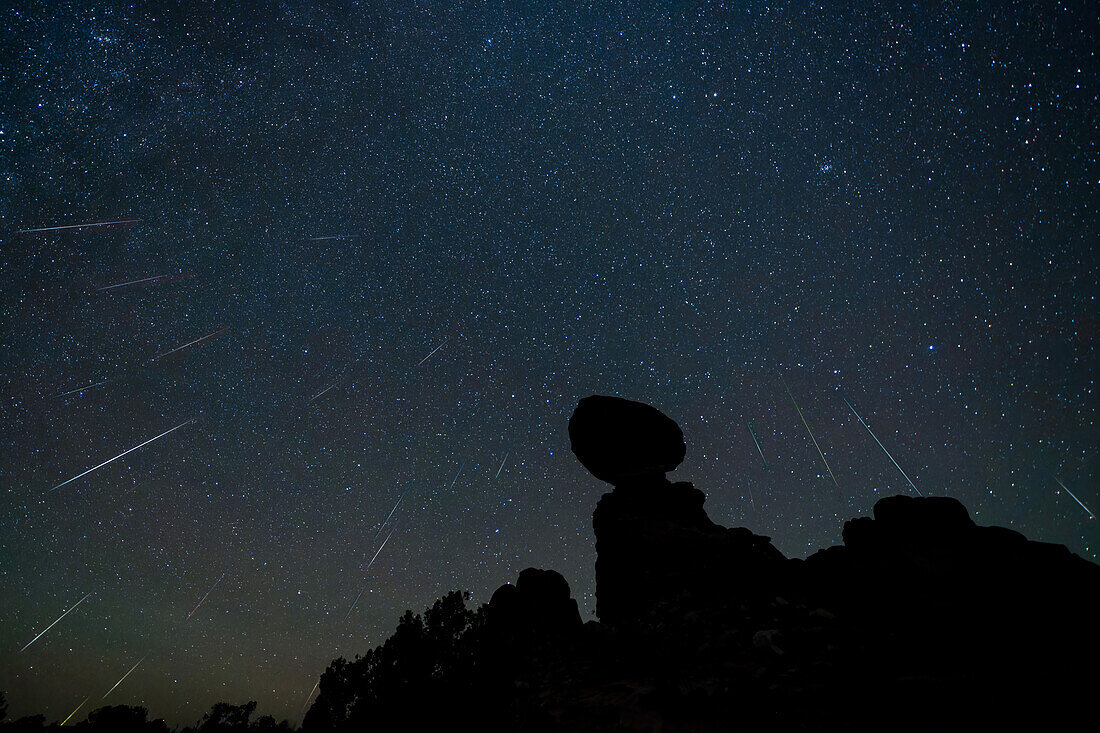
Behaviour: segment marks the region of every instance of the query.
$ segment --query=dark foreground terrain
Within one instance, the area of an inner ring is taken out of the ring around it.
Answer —
[[[977,526],[954,498],[896,496],[878,501],[871,516],[845,523],[842,543],[801,560],[785,558],[766,537],[712,523],[704,510],[705,495],[687,482],[670,483],[664,476],[685,457],[683,434],[673,421],[647,405],[598,395],[581,401],[569,424],[573,452],[596,477],[613,485],[594,510],[598,622],[583,623],[564,577],[552,570],[527,569],[477,610],[466,608],[464,595],[452,592],[419,616],[407,611],[390,640],[354,660],[335,659],[321,678],[318,697],[304,718],[302,732],[475,730],[490,731],[810,731],[1093,730],[1097,724],[1094,701],[1100,678],[1100,568],[1059,546],[1032,541],[1007,528]],[[162,721],[147,722],[144,709],[119,707],[95,710],[78,731],[168,731]],[[198,731],[289,731],[269,718],[250,722],[253,704],[215,706]],[[42,730],[41,718],[0,725],[3,730]]]
[[[651,407],[613,397],[582,399],[569,425],[573,452],[595,476],[614,485],[594,510],[598,622],[583,624],[564,577],[551,570],[528,569],[475,612],[454,592],[419,616],[406,613],[390,641],[353,661],[335,660],[321,679],[319,696],[304,720],[303,731],[446,729],[614,731],[868,730],[899,731],[1062,729],[1072,721],[1096,720],[1092,700],[1100,680],[1100,568],[1060,546],[1036,542],[1006,528],[977,526],[954,498],[897,496],[877,502],[873,517],[854,518],[843,527],[843,543],[802,560],[785,558],[766,537],[712,523],[703,508],[705,495],[687,482],[669,483],[664,474],[680,463],[686,451],[679,426]]]

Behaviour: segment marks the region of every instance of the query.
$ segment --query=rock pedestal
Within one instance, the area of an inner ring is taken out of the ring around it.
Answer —
[[[773,590],[780,581],[786,561],[766,537],[756,535],[745,529],[725,529],[711,522],[704,509],[705,495],[688,482],[670,483],[664,476],[682,461],[686,451],[682,432],[675,422],[649,405],[614,397],[594,396],[581,400],[569,423],[572,452],[596,477],[613,484],[616,489],[602,497],[592,518],[597,541],[596,586],[597,614],[603,623],[615,624],[650,621],[673,622],[680,612],[716,609],[751,601],[766,586]]]
[[[753,602],[780,585],[786,560],[767,537],[756,535],[744,528],[726,529],[711,522],[703,508],[705,496],[689,482],[660,482],[606,493],[599,502],[593,517],[597,551],[596,574],[597,615],[603,623],[617,624],[649,621],[672,622],[687,612],[708,612]]]

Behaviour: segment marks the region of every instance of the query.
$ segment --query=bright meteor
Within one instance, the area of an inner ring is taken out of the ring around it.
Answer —
[[[464,468],[464,460],[460,465],[458,471],[455,476],[448,490],[453,489]]]
[[[106,292],[123,287],[154,282],[168,278],[170,275],[158,275],[139,279],[95,288],[96,292]]]
[[[23,647],[20,652],[24,651],[41,637],[73,610],[91,596],[94,591],[88,593],[81,599],[58,617],[55,621],[48,626]]]
[[[327,387],[316,394],[308,400],[307,399],[306,405],[311,403],[331,390],[338,385],[334,383]]]
[[[62,727],[66,725],[69,720],[90,700],[90,697],[86,697],[60,724]]]
[[[387,525],[401,503],[405,496],[409,491],[408,487],[399,497],[397,501],[387,516],[386,520],[383,522],[382,527],[383,528]]]
[[[1090,519],[1095,519],[1095,516],[1089,508],[1081,502],[1065,484],[1055,475],[1051,474],[1054,479],[1062,489],[1088,513]]]
[[[422,365],[425,362],[440,349],[447,341],[450,337],[447,337],[434,349],[417,364],[418,367]]]
[[[299,717],[302,718],[304,717],[308,704],[314,693],[319,687],[319,678],[311,690],[304,703],[303,704]]]
[[[115,226],[126,226],[140,223],[142,219],[122,219],[118,220],[113,220],[69,225],[35,228],[27,228],[19,230],[17,233],[22,235],[27,234],[45,233],[59,231],[76,231],[88,229],[105,228]]]
[[[849,401],[842,396],[842,399],[857,418],[860,423],[864,427],[895,466],[913,489],[919,496],[924,496],[908,476],[873,432],[869,426],[856,411]]]
[[[197,420],[197,418],[192,418],[158,435],[143,442],[138,445],[128,449],[117,455],[57,485],[50,489],[44,493],[50,493],[126,455],[164,436]]]
[[[210,588],[191,611],[187,614],[186,619],[189,620],[192,616],[201,606],[213,591],[224,578],[226,573],[223,574]]]
[[[762,459],[765,470],[769,469],[769,467],[765,457],[757,435],[751,420],[747,422],[747,427]]]
[[[148,655],[145,655],[134,664],[126,674],[121,677],[115,684],[101,699],[104,699],[112,692],[135,670],[144,660]]]
[[[366,574],[383,549],[393,533],[392,530],[383,541],[363,572]],[[346,622],[352,611],[366,589],[366,585],[364,585],[357,595],[344,617],[343,621]]]
[[[101,380],[101,381],[81,387],[58,393],[52,396],[58,398],[85,391],[101,385],[105,384],[110,380]]]
[[[221,335],[227,331],[229,327],[223,327],[182,345],[156,355],[150,360],[150,364],[156,362],[170,355]]]
[[[840,491],[840,486],[828,463],[801,410],[790,389],[782,375],[779,376],[798,413],[812,441],[837,488],[838,492]]]

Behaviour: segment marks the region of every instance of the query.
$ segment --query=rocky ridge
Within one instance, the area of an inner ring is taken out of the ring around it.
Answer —
[[[664,476],[685,457],[684,436],[674,422],[649,405],[595,395],[581,400],[569,424],[572,450],[591,473],[615,487],[600,499],[594,514],[598,622],[583,624],[564,578],[552,570],[524,570],[515,586],[504,585],[481,610],[468,611],[451,595],[425,614],[416,648],[432,643],[421,685],[409,673],[394,674],[408,656],[395,641],[417,630],[410,613],[388,643],[350,664],[339,659],[321,681],[321,692],[302,730],[355,730],[363,722],[440,726],[471,715],[486,730],[658,731],[863,730],[913,731],[1054,729],[1089,713],[1087,702],[1095,692],[1100,635],[1100,568],[1057,545],[1032,541],[1007,528],[976,526],[963,505],[950,497],[888,497],[876,503],[873,515],[845,523],[842,543],[801,560],[785,558],[764,535],[713,524],[704,510],[705,495],[688,482],[670,483]],[[450,598],[451,614],[438,610]]]

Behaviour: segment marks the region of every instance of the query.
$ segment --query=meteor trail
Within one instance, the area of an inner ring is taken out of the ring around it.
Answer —
[[[121,678],[115,684],[101,699],[104,699],[112,692],[141,664],[148,655],[145,655],[135,663],[125,675]]]
[[[372,542],[377,540],[381,533],[385,528],[403,500],[405,496],[412,487],[409,487],[401,494],[385,520],[376,532]]]
[[[827,461],[803,414],[785,380],[780,373],[780,378],[798,413],[812,441],[836,486],[839,494],[840,492],[840,486]]]
[[[860,422],[899,471],[913,489],[918,495],[923,497],[923,495],[908,476],[873,432],[869,426],[856,411],[849,401],[842,396],[843,400]]]
[[[337,382],[324,389],[307,400],[306,404],[309,404],[337,386],[338,382]]]
[[[63,613],[52,623],[36,636],[21,649],[20,652],[24,651],[73,610],[91,596],[94,591],[88,593],[79,601]]]
[[[311,690],[304,703],[300,712],[300,718],[303,718],[307,708],[309,702],[313,695],[317,690],[319,686],[319,678]]]
[[[498,470],[494,478],[498,478],[506,462],[509,453],[506,452]]]
[[[18,230],[17,234],[32,234],[66,230],[73,231],[79,230],[131,225],[140,223],[142,219],[122,219],[118,220],[113,220],[70,225],[34,228],[27,228]]]
[[[193,418],[168,430],[133,447],[126,450],[112,458],[97,465],[57,485],[44,493],[50,493],[124,456],[168,434],[197,420],[197,418]]]
[[[103,380],[95,383],[63,392],[58,393],[53,395],[53,398],[57,398],[62,397],[84,391],[107,383],[110,380]]]
[[[87,703],[90,697],[86,697],[61,723],[60,725],[63,727],[83,706]]]
[[[1052,473],[1051,475],[1061,488],[1065,490],[1088,514],[1090,519],[1095,519],[1095,516],[1073,493],[1057,476]]]
[[[417,364],[418,367],[426,361],[440,349],[449,339],[449,337],[447,337],[434,349]]]
[[[154,282],[170,277],[170,275],[158,275],[144,278],[95,288],[96,292],[104,292],[128,286]]]
[[[222,575],[210,588],[191,611],[186,615],[186,620],[189,620],[192,616],[203,604],[207,598],[224,578],[226,574],[224,572]]]
[[[453,488],[462,472],[464,468],[464,460],[460,465],[460,466],[449,488],[449,490],[453,489]]]
[[[229,327],[223,327],[180,346],[154,356],[149,363],[154,363],[174,353],[221,335],[227,331]]]
[[[770,469],[764,455],[757,435],[754,429],[752,420],[747,422],[747,427],[761,456],[765,469]]]
[[[747,483],[748,492],[750,497],[750,501],[754,512],[756,511],[755,503],[753,495],[751,489],[751,480],[748,480]]]
[[[363,572],[366,574],[375,561],[394,532],[392,530],[383,541]],[[364,584],[346,613],[343,622],[346,622],[352,611],[365,590],[366,590],[366,584]]]
[[[383,524],[382,527],[386,526],[390,520],[405,496],[410,489],[406,489],[399,497],[399,498],[391,510]]]

